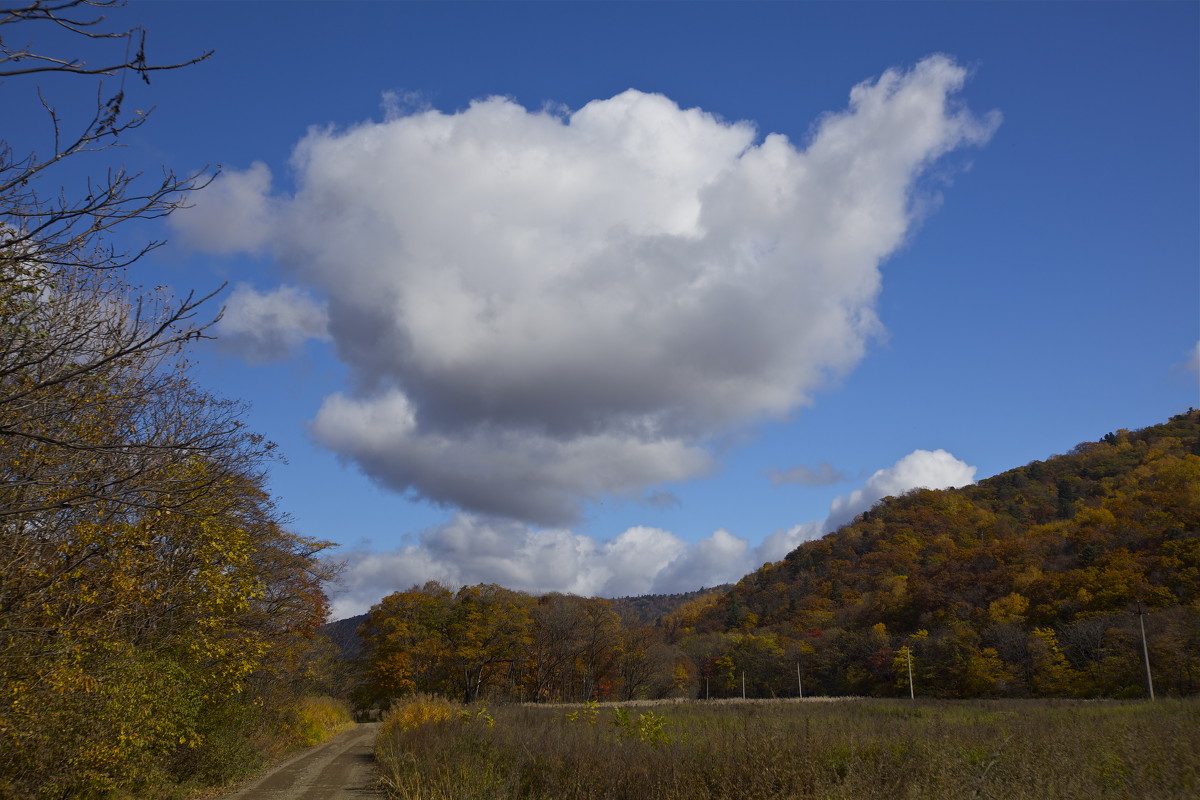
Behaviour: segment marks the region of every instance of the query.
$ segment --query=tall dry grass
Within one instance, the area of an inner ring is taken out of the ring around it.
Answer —
[[[344,701],[324,696],[311,696],[301,698],[286,710],[279,734],[280,744],[286,749],[291,749],[314,746],[328,740],[354,725],[350,708]]]
[[[835,800],[974,798],[1093,800],[1100,798],[1200,798],[1200,702],[1194,700],[1147,703],[1023,701],[933,701],[857,700],[843,702],[697,703],[654,706],[509,706],[481,713],[455,705],[447,715],[414,725],[386,724],[375,748],[391,795],[414,800],[648,800],[761,800],[765,798],[828,798]]]

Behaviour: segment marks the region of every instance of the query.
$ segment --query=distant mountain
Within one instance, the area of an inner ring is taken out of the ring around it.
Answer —
[[[722,594],[731,589],[732,583],[709,588],[703,588],[690,592],[671,594],[656,594],[616,598],[610,601],[626,625],[638,623],[651,625],[659,623],[663,618],[675,612],[685,604],[711,594]]]
[[[343,658],[347,660],[356,660],[361,654],[362,648],[360,639],[357,632],[358,627],[368,618],[367,613],[328,623],[323,626],[321,630],[339,649]]]

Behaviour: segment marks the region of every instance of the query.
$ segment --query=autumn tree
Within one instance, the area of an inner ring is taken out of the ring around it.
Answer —
[[[39,88],[38,95],[48,133],[45,146],[20,154],[9,141],[0,142],[0,440],[14,455],[4,484],[0,518],[15,520],[51,510],[120,503],[142,508],[186,493],[185,478],[165,478],[159,467],[181,453],[208,456],[211,462],[243,459],[246,441],[233,430],[240,425],[236,406],[207,407],[214,399],[199,391],[188,396],[177,369],[185,344],[205,335],[216,313],[204,318],[200,309],[212,295],[173,297],[161,290],[146,294],[128,285],[122,270],[162,244],[154,240],[124,251],[112,243],[116,227],[133,220],[163,217],[182,205],[184,192],[199,187],[211,176],[201,173],[179,177],[168,171],[155,182],[110,163],[101,178],[89,177],[74,189],[58,180],[81,180],[63,172],[80,157],[103,161],[124,135],[146,123],[150,113],[126,109],[126,83],[203,60],[208,53],[183,62],[159,64],[147,59],[143,29],[110,30],[100,12],[124,5],[120,0],[44,0],[0,10],[0,86],[9,88],[42,75],[103,77],[93,110],[61,112]],[[76,55],[39,50],[25,39],[50,28],[82,51],[98,47],[92,62]],[[186,417],[197,407],[204,408],[201,426]]]
[[[20,153],[10,141],[0,142],[0,797],[63,798],[111,793],[156,794],[155,786],[203,772],[224,759],[216,743],[298,676],[307,646],[328,609],[320,583],[331,575],[317,556],[328,544],[291,533],[263,487],[274,446],[242,425],[243,407],[197,387],[188,374],[185,347],[205,334],[218,314],[203,309],[209,297],[141,291],[128,283],[123,270],[161,244],[153,241],[127,249],[115,245],[119,225],[164,216],[181,205],[181,193],[204,184],[207,174],[149,180],[108,162],[100,177],[69,185],[77,158],[103,163],[121,136],[146,123],[147,113],[128,110],[127,84],[207,58],[160,64],[147,58],[145,31],[107,28],[102,12],[123,5],[115,0],[42,0],[0,10],[0,85],[7,91],[42,74],[102,79],[94,109],[60,111],[47,93],[37,92],[47,132],[44,146]],[[28,43],[50,28],[77,54],[52,53]],[[243,743],[252,731],[237,729]]]
[[[320,583],[331,575],[316,557],[328,544],[291,534],[263,488],[271,446],[242,426],[239,406],[204,392],[189,379],[182,364],[163,360],[171,350],[130,352],[59,381],[39,381],[36,371],[84,361],[69,351],[47,350],[35,364],[0,375],[7,415],[0,431],[0,708],[0,750],[8,793],[36,798],[31,786],[53,792],[137,786],[139,782],[176,777],[167,765],[203,766],[196,755],[229,719],[214,710],[249,701],[249,686],[260,696],[272,694],[280,679],[291,680],[302,666],[290,654],[305,646],[328,611]],[[33,311],[19,320],[60,313],[56,306],[70,304],[76,319],[97,326],[78,337],[84,347],[105,347],[101,317],[121,323],[133,312],[113,274],[87,274],[107,288],[99,293],[47,281]]]
[[[367,671],[368,684],[362,702],[383,705],[395,698],[417,691],[447,693],[454,677],[449,671],[450,645],[448,639],[448,628],[454,599],[451,590],[436,582],[432,582],[388,595],[373,607],[359,629]]]
[[[582,597],[554,592],[539,597],[531,611],[530,645],[521,678],[525,697],[535,702],[560,700],[569,696],[579,645],[579,625]]]
[[[515,669],[532,642],[530,635],[532,600],[528,595],[491,584],[462,587],[457,594],[447,629],[451,666],[459,685],[463,702],[471,703],[480,697],[489,686],[515,685]]]
[[[628,626],[622,630],[616,652],[616,672],[621,700],[632,700],[637,698],[653,686],[658,666],[654,657],[658,638],[653,628],[643,625]]]
[[[577,701],[603,698],[611,691],[614,679],[618,681],[616,661],[620,656],[622,626],[618,615],[609,600],[552,593],[539,597],[532,611],[530,646],[523,674],[529,698],[536,701],[555,700]]]
[[[467,702],[477,699],[487,688],[505,682],[515,686],[518,664],[525,659],[533,642],[531,614],[533,600],[528,595],[487,584],[463,587],[455,593],[437,582],[428,582],[424,586],[390,594],[373,607],[360,629],[370,684],[367,699],[377,703],[418,691],[455,695]]]

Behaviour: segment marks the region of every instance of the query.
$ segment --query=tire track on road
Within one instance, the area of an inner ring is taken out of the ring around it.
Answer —
[[[385,794],[378,788],[374,767],[373,744],[379,723],[362,723],[325,744],[302,753],[270,770],[231,794],[224,795],[218,800],[384,800]]]

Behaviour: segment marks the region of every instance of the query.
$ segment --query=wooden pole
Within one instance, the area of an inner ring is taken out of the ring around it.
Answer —
[[[745,673],[743,670],[742,675],[742,698],[746,700],[746,688]]]
[[[1149,700],[1153,701],[1155,699],[1148,651],[1148,647],[1144,625],[1143,611],[1139,600],[1137,604],[1143,651],[1147,690],[1148,694]]]
[[[801,669],[799,660],[797,660],[796,669],[797,667],[797,675],[799,695],[800,698],[803,698],[803,691],[801,675]]]
[[[911,648],[908,646],[905,647],[907,661],[910,695],[910,699],[915,699],[915,694],[913,684],[913,680],[911,658]]]

